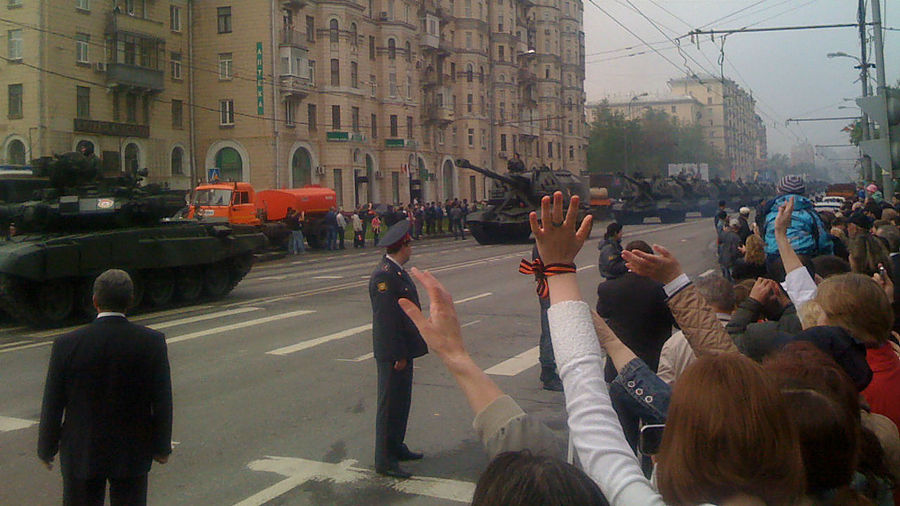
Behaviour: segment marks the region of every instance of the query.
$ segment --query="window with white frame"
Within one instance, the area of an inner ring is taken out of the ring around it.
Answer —
[[[7,4],[7,8],[15,8],[22,7],[23,5],[23,0],[8,0]]]
[[[21,60],[23,57],[23,29],[8,30],[8,58],[11,60]]]
[[[90,10],[90,0],[76,0],[75,3],[76,9],[87,11]]]
[[[219,80],[228,80],[232,79],[232,73],[233,57],[232,53],[218,53],[218,64]]]
[[[175,32],[181,32],[182,28],[181,7],[174,5],[170,5],[170,29]]]
[[[170,52],[170,65],[171,75],[172,79],[178,80],[182,80],[182,56],[180,52]]]
[[[233,99],[221,99],[220,102],[220,125],[225,126],[234,125],[234,103]]]
[[[397,81],[395,73],[389,73],[389,95],[392,97],[396,97],[398,93],[397,90]]]
[[[288,98],[285,102],[285,122],[286,126],[295,126],[296,106],[296,101]]]
[[[76,63],[88,64],[90,63],[89,54],[89,47],[90,37],[88,34],[80,33],[76,33],[75,39],[76,47]]]

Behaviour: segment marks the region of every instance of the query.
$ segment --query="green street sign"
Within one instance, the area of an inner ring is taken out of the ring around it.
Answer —
[[[259,115],[263,115],[264,113],[263,68],[263,47],[262,42],[257,42],[256,49],[257,77],[257,111]]]

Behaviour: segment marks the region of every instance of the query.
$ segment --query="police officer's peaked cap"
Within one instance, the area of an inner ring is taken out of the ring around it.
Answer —
[[[404,240],[406,240],[410,230],[410,223],[408,220],[404,219],[390,227],[379,242],[379,245],[383,247],[388,248],[395,246],[399,246]]]

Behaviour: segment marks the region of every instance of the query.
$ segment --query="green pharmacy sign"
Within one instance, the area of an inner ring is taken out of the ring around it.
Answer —
[[[257,112],[260,116],[264,114],[263,83],[263,47],[262,42],[257,42],[256,49],[256,60],[257,66],[256,70],[257,82]]]

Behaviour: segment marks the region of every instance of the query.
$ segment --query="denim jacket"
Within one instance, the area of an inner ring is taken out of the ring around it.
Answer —
[[[635,358],[620,371],[610,386],[610,395],[615,396],[624,403],[647,424],[665,424],[671,396],[671,386],[663,381],[639,358]]]

